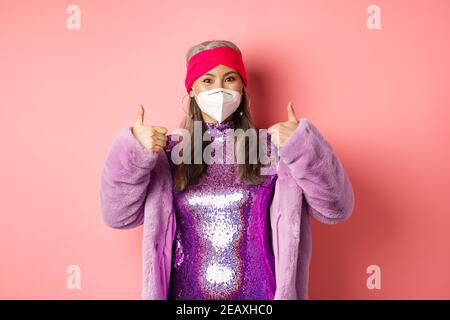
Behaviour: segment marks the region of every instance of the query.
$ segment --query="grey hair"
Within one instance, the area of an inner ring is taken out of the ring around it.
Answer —
[[[191,57],[200,52],[204,50],[222,46],[226,46],[231,48],[234,49],[241,54],[241,52],[237,45],[230,41],[222,40],[212,40],[208,41],[205,41],[190,48],[186,54],[186,63],[188,63]]]

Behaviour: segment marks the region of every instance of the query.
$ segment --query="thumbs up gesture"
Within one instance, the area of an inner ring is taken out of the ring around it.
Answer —
[[[162,151],[165,146],[167,142],[167,138],[166,134],[168,130],[164,127],[158,126],[144,125],[144,108],[141,104],[138,110],[138,114],[137,119],[132,129],[132,134],[144,148],[151,151],[158,152]]]
[[[288,120],[284,122],[277,123],[268,128],[268,133],[271,134],[271,137],[274,144],[280,150],[282,147],[298,126],[299,122],[295,114],[292,103],[293,102],[289,102],[287,107],[288,115]]]

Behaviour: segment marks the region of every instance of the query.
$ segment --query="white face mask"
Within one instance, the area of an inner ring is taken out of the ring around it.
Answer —
[[[226,119],[239,107],[241,100],[241,93],[237,91],[223,88],[219,88],[203,91],[197,95],[192,87],[192,89],[196,97],[197,104],[201,110],[220,123]]]

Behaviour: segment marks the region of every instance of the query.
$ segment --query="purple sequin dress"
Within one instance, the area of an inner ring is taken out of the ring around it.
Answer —
[[[271,231],[269,217],[269,210],[273,195],[277,174],[265,175],[265,181],[258,185],[250,185],[237,180],[238,163],[212,163],[207,166],[207,171],[198,186],[192,186],[181,192],[173,193],[177,224],[176,238],[174,242],[170,286],[168,299],[195,300],[199,299],[272,300],[276,289],[273,250],[271,242]],[[232,120],[218,124],[203,123],[204,129],[209,131],[214,149],[223,148],[223,154],[227,157],[225,145],[226,137],[234,126]],[[172,144],[169,138],[168,145]],[[172,169],[174,165],[170,160]]]

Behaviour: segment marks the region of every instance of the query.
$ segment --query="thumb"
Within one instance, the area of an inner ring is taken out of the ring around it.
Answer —
[[[140,126],[144,125],[144,108],[141,103],[138,109],[138,115],[136,121],[136,125],[139,126]]]
[[[294,122],[298,122],[295,112],[293,108],[293,106],[292,102],[289,102],[288,105],[288,121]]]

